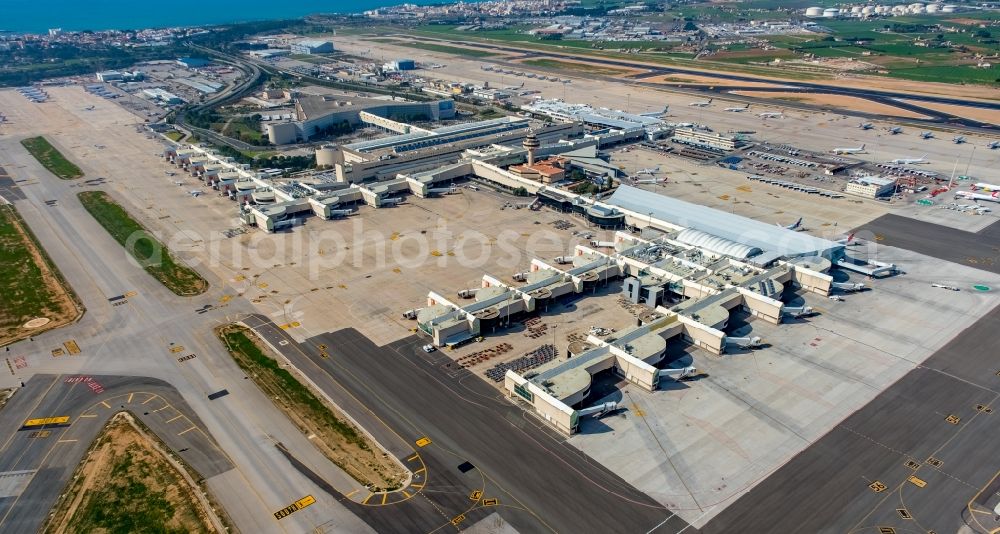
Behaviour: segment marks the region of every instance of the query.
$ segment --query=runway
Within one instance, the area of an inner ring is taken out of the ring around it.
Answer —
[[[432,503],[435,513],[417,499],[369,511],[348,506],[379,532],[419,532],[442,526],[442,515],[474,522],[495,511],[521,532],[646,532],[659,525],[657,532],[678,532],[688,527],[683,521],[568,444],[564,440],[468,371],[453,367],[450,358],[439,353],[425,354],[416,336],[379,348],[353,329],[315,336],[300,346],[264,318],[257,316],[251,323],[260,334],[380,440],[385,439],[394,454],[404,459],[416,453],[426,462],[428,487],[437,491],[420,491],[420,497]],[[500,501],[498,507],[470,507],[469,495],[478,490]],[[321,344],[327,346],[328,358],[321,357],[317,348]],[[430,441],[422,447],[417,444],[422,437]]]
[[[969,232],[893,214],[886,214],[854,230],[872,232],[878,244],[907,249],[929,256],[995,273],[1000,273],[1000,223],[996,222],[977,233]]]
[[[195,478],[209,478],[233,469],[233,465],[207,432],[204,425],[172,386],[160,380],[140,377],[73,375],[34,375],[0,412],[3,445],[0,449],[0,532],[37,532],[91,444],[111,416],[120,411],[129,410],[195,471]],[[28,419],[70,417],[66,424],[23,427]]]
[[[972,524],[976,532],[986,532],[999,526],[990,515],[968,511],[974,497],[993,480],[1000,469],[1000,460],[996,455],[996,443],[1000,442],[1000,424],[996,421],[1000,386],[994,339],[1000,327],[1000,307],[996,308],[919,366],[781,468],[706,525],[704,533],[755,532],[803,532],[826,533],[865,532],[958,532],[962,524]]]

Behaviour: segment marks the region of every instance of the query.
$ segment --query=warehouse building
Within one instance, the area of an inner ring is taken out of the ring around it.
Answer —
[[[727,151],[735,150],[738,146],[738,141],[736,137],[714,132],[710,132],[692,128],[679,128],[674,131],[673,141],[684,144],[700,147],[705,147]]]
[[[303,40],[290,44],[290,50],[292,54],[304,54],[308,55],[313,54],[332,53],[334,50],[334,46],[332,42],[327,40]]]
[[[846,184],[844,192],[855,195],[871,199],[892,195],[895,191],[896,183],[895,179],[878,176],[864,176],[852,180]]]

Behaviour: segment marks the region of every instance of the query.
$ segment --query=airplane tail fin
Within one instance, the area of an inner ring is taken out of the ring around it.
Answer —
[[[865,144],[861,144],[860,148],[863,149],[865,148]]]
[[[854,237],[855,233],[853,232],[847,236],[847,238],[844,244],[848,244],[851,243]]]
[[[709,98],[708,102],[709,104],[712,103],[713,99],[714,98]]]
[[[801,225],[802,221],[802,217],[801,217],[795,222],[794,226],[797,227]]]

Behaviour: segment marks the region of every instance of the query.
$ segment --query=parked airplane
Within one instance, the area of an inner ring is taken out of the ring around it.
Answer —
[[[899,134],[903,132],[902,128],[900,127],[893,127],[888,129],[889,133],[893,135]]]
[[[835,240],[835,243],[841,244],[847,246],[853,245],[855,243],[852,243],[855,234],[853,232],[849,234],[846,237],[841,239]]]
[[[889,161],[888,163],[898,165],[930,164],[930,161],[925,159],[927,154],[925,154],[919,158],[897,158]]]
[[[952,141],[956,144],[960,144],[965,143],[966,139],[964,136],[957,136],[952,139]]]
[[[633,183],[636,185],[648,184],[653,185],[666,183],[667,179],[666,176],[662,178],[636,179]]]
[[[191,190],[187,192],[189,194],[196,198],[203,193],[202,192],[201,190]]]
[[[91,105],[84,108],[85,111],[90,111],[95,109],[95,106],[93,105]]]
[[[864,130],[868,130],[873,128],[873,124],[869,122],[867,123],[863,123],[859,124],[859,128],[860,128]]]
[[[792,224],[788,225],[784,225],[784,226],[779,223],[776,223],[777,226],[782,227],[788,230],[796,230],[800,228],[801,226],[802,221],[802,217],[800,217],[797,221]]]
[[[168,176],[175,176],[176,174],[176,172],[170,171],[165,171],[165,174]]]
[[[922,139],[930,139],[934,137],[934,136],[933,132],[929,131],[925,131],[920,134],[920,135]]]
[[[710,106],[714,98],[710,98],[706,101],[694,102],[692,102],[688,104],[689,106],[700,107],[705,107]]]
[[[764,113],[759,113],[758,116],[759,117],[763,119],[772,118],[783,118],[783,115],[784,116],[782,112],[762,112]]]
[[[835,154],[850,154],[863,153],[864,151],[865,145],[863,144],[858,147],[852,147],[854,148],[846,147],[841,147],[835,148],[831,151]]]
[[[977,193],[968,191],[957,191],[954,198],[960,198],[968,200],[978,201],[981,200],[993,202],[1000,202],[1000,191],[994,191],[988,194]]]
[[[1000,141],[995,141],[990,143],[986,146],[991,150],[1000,148]]]
[[[980,190],[988,192],[995,192],[1000,191],[1000,186],[987,183],[977,183],[970,187],[973,191]]]
[[[743,112],[749,109],[750,105],[749,102],[746,106],[742,107],[730,107],[724,108],[724,111],[731,112]]]
[[[658,164],[656,167],[650,168],[644,168],[637,171],[636,175],[647,175],[652,176],[660,172],[660,167]]]
[[[184,185],[183,184],[183,182],[181,181],[174,181],[175,185],[180,186]]]

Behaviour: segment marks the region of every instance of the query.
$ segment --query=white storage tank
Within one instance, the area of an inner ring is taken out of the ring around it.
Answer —
[[[871,15],[875,13],[876,8],[872,6],[867,6],[862,9],[862,15],[865,16]]]
[[[808,17],[819,17],[823,16],[824,11],[822,7],[810,7],[806,9],[805,14]]]
[[[853,6],[851,9],[851,13],[854,14],[860,14],[862,11],[862,7],[860,6]]]
[[[958,6],[949,4],[950,5],[945,5],[941,8],[941,12],[944,13],[953,13],[957,11],[957,7]]]
[[[316,164],[320,166],[325,166],[332,167],[339,163],[343,163],[341,157],[341,153],[335,145],[326,144],[316,148]]]
[[[931,13],[937,13],[940,9],[941,6],[938,4],[931,4],[926,6],[926,12],[930,14]]]
[[[839,10],[835,8],[828,8],[823,11],[823,17],[830,18],[834,18],[838,16],[839,14]]]
[[[875,12],[878,14],[883,14],[888,12],[889,11],[889,7],[884,5],[880,5],[875,8]]]

